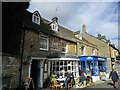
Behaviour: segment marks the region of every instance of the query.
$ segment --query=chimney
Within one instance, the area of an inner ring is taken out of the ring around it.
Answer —
[[[101,39],[102,35],[101,37],[101,34],[98,34],[98,39]]]
[[[58,19],[57,17],[53,17],[52,20],[52,22],[56,21],[57,23]]]
[[[82,26],[82,32],[85,33],[86,31],[86,25],[84,23]]]

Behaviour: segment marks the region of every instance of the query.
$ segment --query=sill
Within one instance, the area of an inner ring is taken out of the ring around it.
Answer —
[[[61,52],[65,54],[67,52]]]
[[[39,48],[41,49],[38,50],[48,51],[48,49]]]

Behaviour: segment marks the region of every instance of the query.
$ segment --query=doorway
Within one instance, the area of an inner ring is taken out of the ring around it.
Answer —
[[[36,89],[37,88],[39,87],[40,72],[39,61],[37,60],[32,60],[31,71],[30,77],[32,78]]]

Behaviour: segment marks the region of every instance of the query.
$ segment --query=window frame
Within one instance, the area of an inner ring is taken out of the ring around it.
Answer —
[[[48,51],[49,49],[49,38],[48,37],[40,36],[40,50],[43,50]],[[41,47],[41,37],[43,40],[43,38],[47,40],[47,45],[46,43],[47,47],[46,45],[47,48],[46,49]]]
[[[51,29],[54,31],[58,31],[58,24],[54,22],[54,23],[51,24]]]
[[[34,15],[38,13],[34,13],[32,17],[32,21],[37,24],[40,25],[40,16],[38,15]],[[35,20],[35,18],[36,18],[36,19]]]
[[[61,49],[62,53],[66,53],[67,51],[67,44],[62,42],[62,48]],[[63,44],[65,44],[65,47],[63,47]],[[65,52],[62,50],[65,49]]]
[[[84,55],[85,55],[85,46],[81,46],[81,54]]]

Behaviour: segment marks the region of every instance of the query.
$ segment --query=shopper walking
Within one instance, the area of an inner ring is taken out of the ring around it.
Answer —
[[[111,78],[112,79],[114,88],[116,88],[119,77],[117,73],[114,68],[113,68],[111,72],[110,71],[109,80]]]

